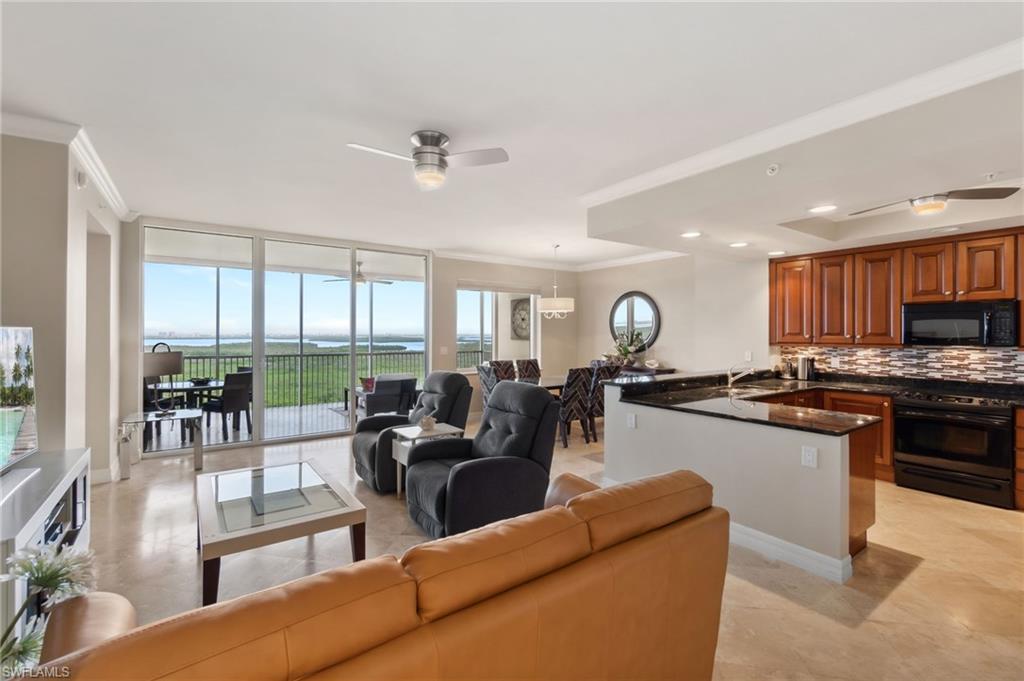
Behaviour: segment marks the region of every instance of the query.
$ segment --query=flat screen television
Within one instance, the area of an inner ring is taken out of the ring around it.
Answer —
[[[38,449],[35,390],[35,363],[32,328],[24,327],[0,327],[0,472]]]

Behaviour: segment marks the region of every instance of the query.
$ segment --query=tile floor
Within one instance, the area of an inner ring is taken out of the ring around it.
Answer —
[[[879,482],[877,523],[869,533],[869,548],[854,560],[855,577],[841,586],[735,546],[730,554],[715,675],[716,681],[909,680],[950,681],[1024,679],[1024,515],[904,489]],[[200,565],[195,546],[195,515],[190,457],[145,460],[134,467],[132,480],[94,487],[91,543],[97,554],[101,589],[121,592],[135,604],[144,623],[200,605]],[[343,438],[209,453],[207,471],[315,457],[349,485],[368,508],[367,556],[401,552],[424,539],[395,496],[378,496],[359,481],[352,470],[349,440]],[[226,557],[222,564],[220,597],[226,599],[351,561],[347,531],[343,530]],[[585,445],[577,433],[566,450],[556,446],[554,474],[570,471],[599,481],[604,467],[601,444]]]

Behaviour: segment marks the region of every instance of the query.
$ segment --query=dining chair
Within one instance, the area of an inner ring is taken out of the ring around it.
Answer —
[[[571,426],[573,421],[579,421],[582,429],[585,441],[589,444],[589,396],[594,370],[588,367],[571,368],[566,375],[565,382],[559,397],[560,402],[559,415],[559,429],[563,447],[568,448],[568,438],[571,433]]]
[[[518,381],[537,384],[541,377],[541,371],[538,359],[517,359],[515,362]]]
[[[590,432],[594,442],[598,442],[598,437],[595,418],[604,416],[604,387],[603,382],[617,378],[621,372],[621,366],[605,364],[593,368],[593,374],[588,397],[588,418],[590,426]]]
[[[494,369],[498,381],[507,380],[516,380],[516,374],[515,365],[512,360],[492,360],[487,364]]]
[[[227,424],[228,414],[232,415],[234,430],[240,431],[240,415],[245,412],[247,429],[250,435],[252,434],[252,423],[249,398],[252,388],[253,373],[247,372],[238,372],[226,374],[222,391],[220,397],[212,398],[204,403],[202,408],[206,415],[206,426],[210,427],[211,413],[219,413],[221,417],[223,440],[228,440],[228,428]]]
[[[481,390],[483,408],[486,408],[491,394],[499,381],[497,374],[494,368],[488,365],[480,365],[476,366]]]

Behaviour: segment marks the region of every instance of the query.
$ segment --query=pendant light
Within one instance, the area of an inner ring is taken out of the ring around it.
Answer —
[[[545,319],[565,319],[569,313],[574,312],[574,299],[570,297],[558,297],[557,270],[557,256],[559,245],[554,246],[554,252],[556,264],[553,268],[553,296],[549,298],[542,297],[538,301],[538,311],[542,314]]]

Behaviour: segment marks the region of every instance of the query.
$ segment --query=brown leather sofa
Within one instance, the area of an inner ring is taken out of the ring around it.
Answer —
[[[267,590],[165,619],[50,661],[46,666],[65,667],[74,679],[141,680],[348,681],[462,679],[712,679],[728,547],[728,513],[713,506],[711,485],[691,472],[681,471],[603,489],[574,476],[561,476],[548,492],[549,508],[412,548],[400,559],[384,556],[319,573]],[[77,626],[88,630],[88,615],[79,608]],[[65,632],[62,644],[74,648],[74,637]]]

